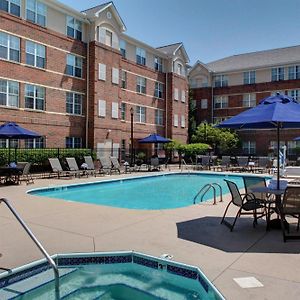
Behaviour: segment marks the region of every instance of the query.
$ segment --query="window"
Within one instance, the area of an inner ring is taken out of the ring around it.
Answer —
[[[178,88],[174,88],[174,100],[178,101],[179,99],[179,92]]]
[[[67,36],[71,37],[72,38],[76,39],[80,41],[82,40],[82,22],[78,20],[73,17],[69,16],[67,16]]]
[[[228,85],[228,79],[226,75],[217,75],[216,77],[215,75],[214,82],[214,86],[217,87],[227,87]]]
[[[106,78],[106,65],[104,64],[99,63],[99,72],[98,76],[99,80],[104,80],[105,82]]]
[[[284,69],[283,67],[280,67],[276,68],[272,68],[271,75],[272,78],[270,79],[273,81],[279,81],[284,80]]]
[[[300,101],[300,90],[289,90],[288,92],[288,96],[292,97],[293,98],[298,101]]]
[[[11,107],[18,107],[19,105],[19,83],[14,81],[0,80],[0,105]]]
[[[208,107],[208,100],[206,99],[201,99],[201,109],[207,109]]]
[[[183,104],[186,100],[186,94],[185,90],[182,90],[181,93],[181,102],[183,102]]]
[[[254,93],[249,93],[247,94],[243,94],[243,107],[252,107],[256,106],[256,94]]]
[[[183,114],[181,117],[181,128],[185,128],[185,117]]]
[[[101,117],[105,117],[106,115],[106,101],[104,100],[99,100],[98,105],[98,115]]]
[[[228,97],[226,96],[215,96],[214,99],[214,107],[215,109],[226,108],[228,107]]]
[[[1,32],[0,33],[0,58],[1,58],[12,61],[20,62],[20,40],[19,38],[12,35],[9,35],[5,33]]]
[[[19,140],[15,139],[0,139],[0,148],[9,148],[9,142],[10,144],[10,148],[18,148],[19,144]]]
[[[121,103],[121,120],[125,121],[126,119],[126,103]]]
[[[243,141],[242,147],[243,151],[243,153],[248,155],[252,155],[256,153],[256,142],[254,141]]]
[[[178,127],[178,115],[176,114],[174,114],[174,125],[173,123],[174,127]]]
[[[119,44],[120,42],[120,51],[123,58],[126,58],[126,42],[124,40],[120,40]]]
[[[121,72],[121,87],[124,89],[128,88],[127,87],[127,72],[123,70]]]
[[[25,142],[25,148],[34,149],[40,149],[45,148],[45,141],[44,137],[39,137],[41,138],[30,139],[26,139]]]
[[[162,72],[163,71],[162,58],[158,57],[155,57],[154,62],[154,66],[155,70],[160,71],[158,72]]]
[[[163,84],[159,82],[155,82],[155,87],[154,96],[157,98],[163,98]]]
[[[287,154],[290,155],[296,155],[297,153],[297,148],[299,148],[299,142],[297,141],[288,141],[287,144]]]
[[[108,30],[106,30],[105,37],[105,44],[108,46],[112,47],[112,32]]]
[[[176,73],[179,75],[183,75],[183,68],[182,64],[178,63],[177,64]]]
[[[112,83],[115,84],[119,84],[119,69],[116,68],[112,68]]]
[[[33,109],[38,110],[45,110],[45,88],[33,85],[25,84],[25,108]]]
[[[82,58],[74,55],[69,54],[67,55],[67,59],[66,74],[69,75],[74,76],[80,78],[82,78]]]
[[[289,76],[288,79],[291,80],[300,79],[300,65],[296,65],[298,66],[292,66],[288,68],[288,72]]]
[[[136,60],[137,64],[144,65],[146,65],[146,51],[144,49],[137,47],[136,50]]]
[[[119,114],[118,112],[119,106],[118,102],[112,102],[112,117],[113,119],[117,119],[119,118]]]
[[[163,123],[163,111],[161,110],[155,110],[155,124],[157,125],[161,125],[162,127]]]
[[[277,141],[270,141],[270,148],[274,150],[275,151],[277,151]],[[284,145],[285,147],[285,142],[284,141],[280,141],[280,150]]]
[[[0,0],[0,10],[3,10],[7,12],[16,16],[20,17],[20,0]]]
[[[27,0],[26,3],[26,18],[27,20],[37,24],[45,27],[46,26],[47,6],[44,4],[38,1],[34,0]]]
[[[137,77],[137,82],[136,91],[139,93],[146,94],[146,78],[138,76]]]
[[[82,95],[80,94],[69,92],[67,92],[66,95],[66,112],[70,114],[79,115],[83,114],[82,113]]]
[[[82,148],[82,138],[78,137],[66,137],[66,148]]]
[[[248,72],[244,72],[244,84],[254,84],[256,81],[256,71],[246,71]]]
[[[141,106],[136,106],[135,115],[135,119],[137,123],[146,123],[146,108]]]
[[[45,68],[45,60],[46,62],[45,56],[46,50],[45,46],[35,43],[34,43],[30,41],[26,41],[26,64],[36,67],[43,68]]]

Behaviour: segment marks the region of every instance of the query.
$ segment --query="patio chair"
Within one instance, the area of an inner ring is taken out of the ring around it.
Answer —
[[[149,171],[158,170],[159,172],[161,168],[158,157],[152,157],[150,160]]]
[[[103,156],[101,157],[99,157],[100,165],[101,163],[101,168],[102,172],[106,173],[107,174],[111,175],[112,169],[112,163],[109,157]]]
[[[281,205],[279,206],[280,216],[281,230],[282,228],[283,238],[284,242],[285,242],[290,239],[300,239],[299,229],[300,219],[300,186],[288,186],[286,190],[285,191]],[[290,233],[290,229],[291,225],[287,222],[286,216],[292,217],[298,219],[296,229],[298,233],[299,234],[292,234]]]
[[[223,171],[227,171],[231,163],[231,159],[230,156],[222,156],[221,164],[217,166],[214,166],[213,169],[218,171],[219,170]]]
[[[230,170],[233,171],[238,171],[240,172],[248,170],[248,160],[249,160],[247,156],[239,156],[235,159],[237,159],[237,166],[231,167]]]
[[[27,185],[31,183],[33,184],[34,182],[33,178],[30,172],[31,165],[32,164],[27,162],[27,164],[26,162],[23,168],[22,174],[20,176],[19,180],[22,181],[22,180],[26,181],[26,183]],[[19,163],[16,165],[19,166]]]
[[[95,168],[95,166],[93,160],[91,156],[84,156],[84,159],[87,166],[87,170],[90,174],[95,176],[96,177],[98,175],[104,175],[104,173],[102,169],[100,168]]]
[[[73,175],[72,172],[63,170],[63,169],[60,162],[58,158],[48,158],[50,164],[53,172],[56,173],[58,178],[60,178],[62,176],[69,176]]]
[[[270,161],[269,157],[265,156],[263,157],[258,157],[258,169],[262,171],[263,172],[267,172],[267,171],[270,166]]]
[[[118,157],[115,157],[111,156],[110,158],[112,165],[111,171],[115,171],[119,173],[120,175],[120,170],[121,166],[117,158]]]
[[[208,169],[209,169],[210,165],[210,156],[203,156],[202,159],[201,164],[203,168]]]
[[[66,159],[68,166],[69,170],[73,172],[74,172],[75,176],[78,175],[76,176],[81,176],[86,175],[88,178],[88,172],[85,170],[80,170],[77,163],[75,158],[73,157],[70,157],[66,158]]]
[[[251,194],[241,194],[238,187],[237,186],[234,182],[224,179],[224,180],[227,184],[228,187],[231,194],[232,199],[227,206],[224,213],[223,217],[221,221],[221,225],[223,223],[230,228],[231,232],[232,231],[234,227],[238,217],[242,215],[253,215],[254,218],[253,225],[254,228],[257,223],[257,219],[263,216],[265,214],[257,214],[257,209],[261,209],[266,207],[265,206]],[[236,215],[233,223],[231,224],[227,221],[225,219],[228,209],[231,204],[232,204],[238,207],[239,209]]]

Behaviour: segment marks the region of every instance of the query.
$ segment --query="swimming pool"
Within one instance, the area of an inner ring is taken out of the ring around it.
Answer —
[[[108,300],[131,300],[135,299],[144,300],[225,300],[219,292],[201,271],[196,267],[131,251],[118,252],[71,254],[60,254],[52,256],[58,266],[60,275],[59,284],[59,299],[70,300],[78,299],[91,300],[99,299]],[[19,268],[0,274],[0,299],[18,299],[22,300],[43,299],[55,300],[53,272],[45,260],[41,260]]]
[[[235,181],[239,187],[243,186],[242,176],[225,174],[197,173],[172,173],[153,176],[136,177],[124,179],[110,180],[98,182],[69,185],[45,188],[32,190],[27,192],[33,195],[64,200],[110,206],[130,209],[151,210],[170,209],[188,206],[192,205],[194,197],[205,184],[216,182],[222,186],[223,194],[229,193],[224,178]],[[202,200],[206,201],[213,198],[213,193],[211,189]],[[200,196],[196,201],[200,202]]]

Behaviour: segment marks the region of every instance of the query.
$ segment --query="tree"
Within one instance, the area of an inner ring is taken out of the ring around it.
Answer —
[[[214,127],[210,124],[202,123],[197,127],[195,134],[192,137],[192,143],[206,143],[212,146],[213,149],[217,148],[221,154],[231,154],[240,147],[240,139],[236,133],[227,129],[223,129]]]

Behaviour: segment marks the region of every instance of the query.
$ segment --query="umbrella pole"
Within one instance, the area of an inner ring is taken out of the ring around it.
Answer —
[[[277,126],[277,188],[279,191],[280,183],[280,169],[279,171],[280,165],[280,160],[279,162],[280,156],[279,158],[280,154],[280,141],[279,132],[280,128],[280,124],[278,121]]]
[[[8,142],[9,140],[8,147],[8,166],[10,163],[11,149],[11,140],[9,137]]]

